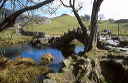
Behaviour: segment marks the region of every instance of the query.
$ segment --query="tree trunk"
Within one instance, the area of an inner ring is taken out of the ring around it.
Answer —
[[[100,6],[103,1],[104,0],[94,0],[92,12],[91,19],[91,26],[90,35],[89,44],[87,45],[86,52],[92,49],[89,49],[93,46],[94,48],[96,46],[97,42],[96,43],[97,37],[98,23],[98,13],[100,9]]]
[[[85,50],[89,42],[88,39],[89,41],[89,37],[87,33],[87,29],[82,22],[79,15],[76,11],[77,10],[73,9],[74,14],[77,19],[78,22],[81,27],[81,28],[83,32],[82,37],[83,35],[82,39],[83,37],[83,42],[82,43],[84,44],[84,48]],[[84,50],[84,52],[83,55],[85,52]]]

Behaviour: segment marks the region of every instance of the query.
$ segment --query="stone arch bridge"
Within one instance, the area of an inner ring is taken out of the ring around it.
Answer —
[[[32,45],[34,47],[41,47],[45,45],[48,45],[52,47],[57,47],[55,48],[60,47],[64,47],[70,43],[71,41],[75,39],[79,41],[84,44],[85,42],[86,41],[87,41],[85,37],[84,32],[78,27],[77,29],[69,30],[67,31],[69,32],[64,33],[62,36],[58,37],[53,37],[55,36],[51,37],[46,37],[34,39],[28,44]]]
[[[58,46],[63,46],[68,44],[73,40],[75,39],[79,41],[84,44],[85,38],[84,34],[83,36],[83,32],[79,27],[76,29],[71,30],[73,31],[69,30],[68,31],[68,32],[63,34],[62,36],[58,37],[52,37],[49,41],[48,43],[51,43],[51,45]]]

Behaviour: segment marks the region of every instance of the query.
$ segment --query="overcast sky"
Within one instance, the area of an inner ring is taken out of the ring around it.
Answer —
[[[100,12],[98,12],[104,14],[106,19],[111,18],[117,19],[128,18],[128,0],[104,0],[104,1],[101,6]]]
[[[128,18],[128,0],[104,0],[101,6],[99,14],[104,14],[106,20],[107,19],[112,18],[116,20],[119,19],[124,19]],[[79,14],[82,15],[87,14],[91,15],[92,3],[91,1],[93,0],[77,0],[75,1],[79,1],[85,4],[82,5],[84,6],[82,10],[79,11]],[[72,9],[66,8],[65,8],[61,6],[56,12],[56,14],[54,14],[50,17],[58,16],[65,13],[68,14],[73,15],[72,11],[70,10]],[[56,4],[60,4],[59,3],[58,1],[60,0],[57,0]],[[65,3],[67,3],[67,0],[65,0]],[[44,15],[43,13],[42,17]]]

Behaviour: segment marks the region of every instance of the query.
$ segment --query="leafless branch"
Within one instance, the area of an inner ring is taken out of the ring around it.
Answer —
[[[10,27],[10,26],[14,26],[12,25],[14,24],[17,17],[21,14],[26,11],[33,10],[43,6],[50,3],[54,1],[55,0],[46,0],[44,1],[39,3],[33,6],[26,7],[20,10],[15,12],[5,19],[0,25],[0,31],[2,31]]]
[[[75,7],[75,0],[73,0],[73,7]]]
[[[0,7],[0,9],[3,8],[3,7],[7,0],[3,0],[3,2]]]
[[[69,6],[65,4],[64,4],[62,0],[60,0],[63,5],[63,6],[67,7],[71,7]]]

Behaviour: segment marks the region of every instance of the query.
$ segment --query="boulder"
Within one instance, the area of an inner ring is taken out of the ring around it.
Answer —
[[[43,65],[48,64],[55,58],[49,53],[46,53],[46,54],[42,56],[41,60],[38,62],[41,64],[45,64]]]

